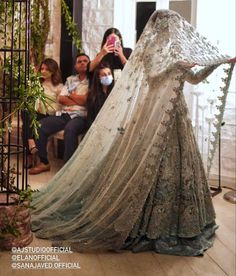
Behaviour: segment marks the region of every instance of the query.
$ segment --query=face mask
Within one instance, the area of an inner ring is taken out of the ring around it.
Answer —
[[[102,85],[108,86],[112,83],[113,79],[112,75],[107,75],[109,76],[105,76],[101,77],[100,81]]]
[[[48,79],[52,76],[52,72],[48,71],[45,71],[41,73],[42,77],[46,79]]]

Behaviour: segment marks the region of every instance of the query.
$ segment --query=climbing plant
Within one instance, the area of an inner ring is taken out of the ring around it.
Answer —
[[[32,0],[31,2],[30,11],[31,15],[30,22],[30,52],[31,62],[37,67],[44,58],[44,52],[46,43],[50,28],[50,21],[48,5],[48,0]],[[14,10],[13,7],[13,1],[0,1],[0,44],[6,48],[10,48],[13,44],[14,47],[19,46],[23,47],[24,41],[25,30],[24,29],[24,23],[18,18],[23,18],[22,14],[25,14],[25,6],[22,6],[20,2],[18,4],[14,4]],[[11,40],[12,37],[8,35],[13,31],[14,37],[14,41]],[[14,24],[14,28],[12,31],[11,29]],[[23,35],[18,35],[21,33]]]
[[[61,0],[62,13],[63,13],[65,19],[66,25],[67,31],[68,29],[69,34],[72,38],[72,40],[74,44],[78,51],[80,51],[82,46],[81,44],[81,40],[79,35],[78,32],[76,24],[73,21],[73,19],[70,12],[69,8],[64,0]]]
[[[38,66],[44,58],[44,54],[45,48],[46,43],[50,28],[50,21],[48,5],[48,0],[34,0],[32,1],[31,2],[31,38],[30,42],[31,54],[31,60],[34,64],[34,65]]]
[[[30,55],[32,63],[37,67],[44,58],[45,47],[48,36],[50,29],[49,0],[31,0],[31,8],[30,37],[30,48],[31,52]],[[23,10],[17,9],[12,10],[13,4],[12,6],[13,1],[4,1],[0,1],[0,42],[7,39],[7,29],[11,29],[11,17],[14,12],[15,28],[14,32],[22,32],[21,22],[18,22],[18,13],[25,13],[24,8]],[[64,15],[66,26],[68,33],[72,38],[73,43],[79,52],[82,48],[81,44],[81,40],[76,25],[73,21],[69,8],[65,1],[66,0],[61,0],[61,6],[63,15]],[[6,15],[10,19],[6,21],[3,17]],[[18,37],[15,33],[14,37]],[[15,43],[19,43],[19,41],[15,41]],[[18,27],[17,26],[17,21],[18,23]]]

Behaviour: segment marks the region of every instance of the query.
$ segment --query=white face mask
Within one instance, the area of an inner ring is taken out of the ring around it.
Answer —
[[[105,76],[101,77],[100,81],[102,85],[107,86],[108,86],[112,83],[113,79],[112,75],[107,75],[109,76]]]

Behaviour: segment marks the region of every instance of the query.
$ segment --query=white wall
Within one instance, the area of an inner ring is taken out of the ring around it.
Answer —
[[[169,0],[156,0],[156,8],[159,9],[168,9],[169,7]]]
[[[136,28],[135,24],[136,20],[136,3],[139,2],[145,2],[145,1],[133,0],[114,0],[114,27],[118,28],[122,34],[125,47],[129,47],[133,49],[134,49],[136,41]],[[156,0],[156,1],[156,8],[161,9],[168,9],[169,5],[169,0]],[[150,0],[146,1],[149,2],[155,2]]]
[[[210,40],[215,44],[218,44],[219,49],[235,56],[235,22],[235,0],[224,0],[226,1],[218,0],[198,0],[197,7],[197,29]]]
[[[90,0],[88,1],[83,1],[83,19],[82,17],[83,23],[82,28],[83,48],[84,52],[88,54],[92,60],[99,51],[104,33],[108,28],[113,27],[113,12],[114,8],[113,4],[113,0]]]
[[[124,46],[128,47],[133,49],[135,44],[135,36],[136,38],[135,29],[135,1],[133,0],[114,0],[114,19],[113,23],[114,27],[118,28],[122,34]]]
[[[198,0],[197,5],[197,27],[198,31],[219,48],[220,52],[230,54],[233,58],[236,54],[235,52],[236,48],[236,32],[235,25],[236,27],[235,10],[235,0]],[[230,87],[227,99],[224,118],[226,125],[222,127],[222,136],[221,143],[222,141],[221,153],[222,159],[221,163],[222,167],[222,176],[225,177],[236,178],[235,172],[236,164],[235,160],[236,140],[236,108],[235,110],[236,94],[235,71]],[[218,165],[216,159],[213,165],[213,172],[217,172]],[[215,82],[219,82],[219,77],[216,72],[211,78],[215,78]],[[200,85],[197,89],[207,89]]]

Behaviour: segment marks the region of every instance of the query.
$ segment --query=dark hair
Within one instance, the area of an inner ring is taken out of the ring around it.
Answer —
[[[109,65],[105,63],[100,63],[96,68],[93,75],[91,86],[89,90],[88,98],[90,98],[92,102],[95,102],[96,98],[98,98],[100,94],[104,93],[103,92],[102,88],[102,84],[101,84],[99,76],[100,72],[100,70],[107,68],[108,68],[112,71],[111,72],[113,76],[113,71]],[[108,90],[108,95],[112,89],[114,85],[114,75],[113,77],[113,81],[111,85],[109,85]]]
[[[81,56],[86,56],[90,62],[90,58],[87,54],[83,53],[78,53],[76,56],[75,62],[76,60],[77,62],[77,58]]]
[[[101,45],[101,49],[103,47],[106,42],[109,35],[114,33],[116,35],[120,38],[122,49],[123,47],[124,49],[122,36],[120,32],[117,28],[110,28],[105,31]]]
[[[100,63],[96,68],[93,75],[91,86],[89,90],[87,101],[88,115],[94,119],[102,106],[104,102],[104,93],[102,89],[102,84],[101,84],[99,76],[100,70],[107,68],[109,68],[111,71],[113,78],[112,84],[108,86],[108,91],[107,95],[110,93],[114,85],[114,79],[113,72],[111,68],[108,64],[104,63]]]
[[[61,71],[59,67],[57,62],[54,59],[48,58],[44,60],[43,60],[40,65],[39,70],[40,71],[43,64],[47,66],[48,70],[52,73],[51,80],[53,85],[55,86],[61,83],[62,83]],[[41,80],[43,83],[43,78]]]

